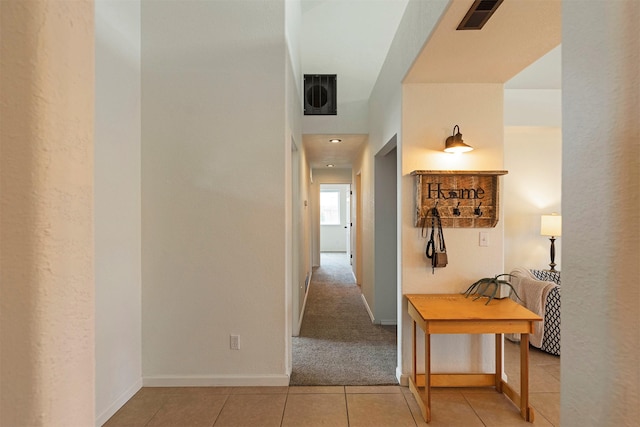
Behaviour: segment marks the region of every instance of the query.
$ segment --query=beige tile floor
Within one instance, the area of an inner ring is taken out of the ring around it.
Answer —
[[[106,423],[105,427],[161,426],[182,427],[214,426],[281,427],[329,426],[358,427],[405,427],[426,426],[414,398],[405,386],[318,386],[314,387],[223,387],[143,388]],[[531,425],[521,419],[517,408],[507,398],[491,389],[462,389],[444,388],[434,390],[432,398],[432,422],[427,425],[453,427],[494,426],[505,427]],[[530,354],[530,400],[535,412],[535,426],[560,426],[560,359],[532,348]],[[505,370],[511,383],[519,389],[519,376],[518,345],[505,341]]]

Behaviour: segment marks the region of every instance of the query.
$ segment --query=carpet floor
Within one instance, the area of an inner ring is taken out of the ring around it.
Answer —
[[[396,338],[396,327],[372,324],[362,299],[360,289],[354,281],[347,254],[322,253],[321,266],[314,270],[307,299],[300,335],[293,338],[293,369],[290,385],[382,385],[397,384],[395,373],[397,361]]]

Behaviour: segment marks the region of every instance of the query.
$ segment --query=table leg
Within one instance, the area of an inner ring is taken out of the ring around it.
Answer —
[[[413,337],[412,342],[412,357],[411,374],[409,382],[409,386],[413,394],[426,422],[430,422],[430,409],[429,380],[425,381],[424,388],[425,386],[425,391],[421,393],[419,384],[417,370],[417,325],[414,319],[412,322],[412,333]],[[427,356],[425,356],[425,363],[427,367],[430,367]],[[427,343],[426,350],[426,354],[429,355],[429,348]],[[428,370],[424,376],[430,378]],[[425,334],[425,339],[428,344],[428,335]]]
[[[529,334],[521,334],[520,347],[520,365],[521,375],[520,381],[521,385],[520,396],[520,409],[521,415],[526,421],[533,422],[533,410],[529,406]]]
[[[417,325],[414,319],[412,322],[412,332],[413,336],[412,343],[412,371],[411,373],[414,384],[418,385],[417,384],[417,345],[416,341],[417,329]]]
[[[502,334],[495,334],[495,364],[496,362],[495,371],[495,386],[497,391],[501,393],[502,391],[502,363],[503,343]]]
[[[426,421],[428,424],[431,420],[431,389],[430,391],[431,383],[431,374],[430,351],[430,334],[427,332],[425,332],[425,396],[424,400],[426,408]]]

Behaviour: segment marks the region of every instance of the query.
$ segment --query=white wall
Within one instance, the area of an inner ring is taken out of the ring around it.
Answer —
[[[286,208],[291,210],[290,218],[284,225],[288,228],[286,261],[290,264],[287,270],[290,274],[286,286],[288,293],[286,297],[286,346],[287,372],[292,370],[292,349],[291,336],[297,336],[299,333],[306,294],[305,284],[311,273],[310,258],[310,211],[307,207],[309,186],[308,187],[309,168],[302,143],[302,101],[301,92],[302,76],[300,70],[300,52],[299,39],[301,20],[300,1],[288,1],[284,3],[285,9],[285,32],[287,61],[285,77],[286,95],[286,127],[290,143],[290,158],[286,172],[290,187],[285,191]]]
[[[640,197],[640,39],[640,3],[632,0],[611,2],[593,1],[585,8],[582,2],[563,2],[563,191],[562,348],[561,424],[566,427],[590,425],[636,425],[640,416],[640,334],[637,327],[640,323]]]
[[[310,168],[306,158],[306,154],[303,148],[298,148],[297,175],[293,178],[298,180],[298,186],[299,193],[294,195],[293,205],[294,209],[294,219],[293,225],[298,233],[294,232],[293,247],[293,261],[297,260],[297,273],[294,277],[292,285],[293,293],[292,297],[293,303],[293,310],[292,323],[293,327],[292,336],[298,336],[301,328],[303,312],[308,288],[307,286],[311,279],[312,271],[311,261],[312,257],[312,209],[310,203],[311,188],[310,177]],[[295,210],[299,211],[296,215]]]
[[[561,213],[562,159],[562,131],[558,127],[531,127],[505,127],[505,169],[510,172],[504,179],[504,199],[503,207],[505,214],[505,272],[509,272],[516,267],[548,269],[550,261],[550,238],[540,235],[541,214]],[[562,269],[562,236],[555,241],[556,253],[555,260],[557,271]]]
[[[370,301],[373,305],[372,313],[374,323],[388,325],[397,324],[397,304],[398,270],[397,254],[399,246],[398,231],[398,171],[397,138],[393,137],[374,157],[375,175],[375,181],[374,196],[376,201],[374,210],[375,216],[375,259],[374,272],[376,280],[375,285],[374,299]]]
[[[558,45],[507,81],[504,86],[505,108],[504,115],[505,127],[519,126],[526,127],[546,127],[559,128],[562,124],[562,79],[561,60],[562,46]]]
[[[140,154],[141,144],[140,114],[141,102],[140,79],[140,1],[118,2],[99,0],[95,2],[96,31],[95,36],[96,109],[95,118],[95,246],[96,314],[96,424],[101,425],[142,386],[141,355],[141,212]]]
[[[353,170],[354,174],[360,174],[362,198],[362,278],[360,278],[363,294],[370,306],[374,305],[375,280],[374,269],[374,182],[373,157],[396,134],[398,139],[398,172],[402,169],[403,154],[402,111],[402,80],[447,6],[449,0],[431,1],[427,2],[416,0],[409,0],[398,30],[394,38],[369,100],[369,143],[363,150],[361,157],[354,163]],[[401,372],[402,346],[404,339],[402,333],[402,317],[398,318],[398,376]],[[402,298],[402,289],[398,286],[398,312],[402,312],[405,307]],[[398,264],[401,269],[403,255],[401,246],[398,252]],[[404,208],[399,200],[398,205],[398,213],[400,217]],[[399,176],[398,185],[403,185]],[[399,276],[398,282],[403,283]]]
[[[503,255],[504,209],[500,211],[497,227],[478,229],[444,229],[449,263],[446,268],[436,269],[435,275],[425,254],[426,239],[421,236],[421,229],[415,226],[415,177],[408,174],[415,170],[503,170],[503,86],[499,84],[410,84],[403,87],[403,106],[402,227],[402,281],[404,293],[460,293],[479,278],[493,276],[504,272]],[[433,345],[432,366],[434,370],[467,372],[475,370],[489,372],[494,364],[494,340],[492,336],[438,336],[432,338],[438,345]],[[454,124],[458,124],[466,142],[474,147],[474,151],[459,155],[443,153],[444,141],[450,135]],[[409,372],[411,361],[410,323],[405,308],[402,312],[404,329],[403,349],[405,373]],[[479,247],[479,231],[488,232],[489,247]],[[499,178],[502,184],[506,178]]]
[[[505,167],[510,173],[504,180],[505,240],[505,272],[517,267],[545,269],[550,267],[550,242],[548,237],[540,236],[540,216],[554,212],[561,213],[562,161],[561,60],[562,48],[558,46],[513,77],[504,85]],[[555,241],[557,271],[562,269],[562,237]]]
[[[504,118],[505,126],[529,126],[552,127],[561,127],[562,116],[561,111],[561,98],[562,94],[560,89],[508,89],[505,84],[505,116]]]
[[[408,0],[388,1],[304,1],[302,5],[303,14],[302,21],[304,29],[299,36],[304,47],[302,54],[305,74],[336,74],[338,70],[343,70],[337,77],[337,114],[322,116],[303,116],[304,132],[310,134],[340,133],[345,134],[367,134],[369,130],[368,109],[369,95],[377,77],[376,73],[380,68],[389,47],[389,41],[395,32],[403,12],[401,5]],[[335,49],[346,40],[357,40],[366,37],[362,44],[356,44],[348,49]],[[345,71],[344,63],[358,63],[358,69],[366,71]],[[363,10],[362,4],[366,4],[366,19],[357,19]],[[362,31],[362,26],[373,26],[377,31]]]
[[[144,384],[288,385],[291,302],[290,260],[286,259],[290,238],[291,200],[285,189],[290,188],[290,152],[294,117],[286,117],[288,57],[285,41],[284,2],[195,2],[169,1],[142,3],[142,122],[143,368]],[[229,334],[240,335],[241,350],[229,349]]]

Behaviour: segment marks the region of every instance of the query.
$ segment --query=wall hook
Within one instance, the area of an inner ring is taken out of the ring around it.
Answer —
[[[440,201],[436,201],[434,207],[432,209],[432,215],[434,216],[438,216],[439,214],[438,209],[437,211],[438,202]]]
[[[479,217],[483,215],[483,213],[480,208],[482,204],[482,202],[480,202],[480,203],[474,210],[474,215],[475,215]]]
[[[456,206],[456,207],[453,208],[453,215],[456,216],[460,216],[461,214],[459,207],[460,206],[460,202],[458,202]]]

